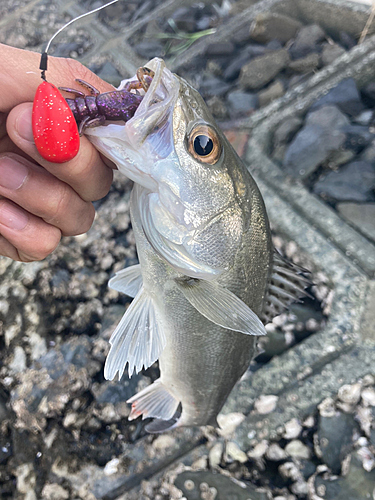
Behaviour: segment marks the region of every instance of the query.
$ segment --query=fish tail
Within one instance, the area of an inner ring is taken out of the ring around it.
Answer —
[[[154,434],[169,431],[178,427],[181,425],[180,422],[181,411],[177,410],[172,418],[168,420],[155,419],[144,428],[149,433]]]

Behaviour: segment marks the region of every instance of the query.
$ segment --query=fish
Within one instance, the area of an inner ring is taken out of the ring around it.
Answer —
[[[258,337],[266,335],[265,324],[305,293],[308,281],[301,268],[288,262],[274,250],[269,223],[263,199],[253,178],[216,123],[200,94],[182,78],[170,72],[161,58],[153,58],[146,66],[153,74],[152,81],[133,117],[124,124],[112,123],[84,131],[97,149],[116,164],[119,171],[134,181],[130,205],[131,219],[140,264],[119,271],[109,282],[109,287],[134,298],[110,339],[110,349],[103,369],[106,380],[121,379],[127,366],[129,377],[159,360],[160,378],[128,400],[132,406],[129,421],[138,417],[154,419],[145,427],[148,432],[157,433],[185,426],[217,425],[217,417],[235,384],[247,370],[255,352]]]

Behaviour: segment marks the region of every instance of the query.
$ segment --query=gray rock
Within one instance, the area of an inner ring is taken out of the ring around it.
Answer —
[[[258,93],[259,103],[260,107],[264,106],[268,104],[274,100],[284,95],[285,91],[284,87],[281,81],[280,80],[276,80],[275,82],[270,84],[266,89]]]
[[[292,71],[299,73],[308,73],[312,71],[318,67],[319,63],[319,56],[316,52],[312,52],[304,57],[294,60],[290,62],[289,67]]]
[[[98,327],[100,327],[101,318],[103,314],[103,307],[101,301],[94,299],[88,302],[84,303],[79,303],[71,318],[71,326],[74,331],[79,334],[84,333],[96,333]]]
[[[372,428],[370,432],[370,442],[374,448],[375,444],[375,428]]]
[[[274,356],[280,355],[280,354],[288,349],[288,345],[285,336],[284,332],[279,329],[275,329],[274,331],[269,331],[265,337],[259,341],[259,347],[263,350],[256,357],[256,362],[263,363],[267,362]]]
[[[310,77],[310,75],[308,74],[294,74],[290,79],[288,83],[288,89],[290,89],[297,85],[301,84],[308,80]]]
[[[290,441],[285,448],[285,452],[290,456],[294,458],[299,459],[298,458],[307,460],[309,459],[311,455],[311,451],[308,446],[307,446],[299,440],[295,439],[291,441]]]
[[[255,487],[248,484],[244,487],[242,487],[230,478],[222,475],[204,471],[195,472],[191,471],[185,471],[177,476],[174,483],[176,487],[180,489],[187,500],[199,500],[202,498],[215,498],[215,500],[250,500],[267,500],[269,496],[264,492],[258,492]],[[213,491],[209,488],[215,489],[216,495],[213,495]]]
[[[281,125],[279,125],[275,131],[273,138],[275,144],[284,144],[290,141],[301,127],[302,123],[302,119],[294,116],[283,121]]]
[[[26,358],[26,354],[24,350],[21,346],[15,346],[13,358],[11,362],[9,363],[9,367],[12,373],[15,373],[24,372],[26,368],[26,364],[27,362]]]
[[[285,144],[279,144],[274,147],[271,157],[274,162],[278,165],[281,166],[283,163],[287,147],[287,145]]]
[[[191,32],[195,31],[196,23],[195,15],[191,8],[187,7],[180,7],[174,11],[171,17],[175,23],[178,29],[187,32]],[[166,23],[166,28],[168,27],[170,29],[169,23]]]
[[[136,53],[142,57],[146,59],[150,59],[154,57],[162,57],[164,54],[164,48],[162,44],[158,42],[154,41],[143,41],[133,46],[133,48]]]
[[[234,55],[232,62],[225,68],[223,75],[226,80],[231,81],[235,79],[239,76],[241,69],[248,61],[255,57],[261,56],[265,53],[266,49],[264,46],[252,44],[246,47],[240,51],[239,55]]]
[[[341,215],[354,226],[362,233],[369,238],[375,241],[375,203],[360,204],[354,203],[340,203],[336,207]]]
[[[301,118],[296,117],[292,117],[285,120],[276,128],[274,135],[274,140],[275,144],[283,144],[289,142],[294,136],[299,129],[300,129],[303,122]]]
[[[313,474],[315,473],[316,469],[316,465],[312,462],[309,460],[301,460],[301,471],[304,478],[306,480]]]
[[[82,335],[62,345],[60,349],[52,350],[40,358],[31,368],[20,374],[17,385],[11,392],[10,404],[17,417],[17,427],[41,431],[46,425],[46,418],[55,418],[63,414],[66,406],[71,399],[81,396],[89,388],[91,377],[101,369],[101,364],[92,360],[88,355],[91,345],[89,338]]]
[[[210,111],[216,119],[222,120],[226,119],[228,116],[228,112],[227,108],[223,99],[217,96],[214,96],[207,100],[206,103]]]
[[[51,290],[55,298],[60,298],[65,297],[69,294],[69,290],[70,274],[67,270],[63,269],[59,269],[52,277],[51,282]]]
[[[210,44],[208,45],[205,53],[207,57],[226,56],[232,55],[235,51],[235,45],[231,42],[216,42],[218,43]]]
[[[241,45],[241,46],[250,40],[250,36],[248,24],[246,23],[245,25],[238,30],[234,32],[232,37],[231,38],[233,42],[237,45]]]
[[[78,368],[85,368],[88,366],[90,358],[90,344],[87,340],[87,338],[82,336],[77,339],[74,339],[63,344],[60,349],[62,354],[64,358],[64,362],[68,364],[72,364]]]
[[[340,149],[335,151],[331,154],[328,162],[327,165],[330,169],[337,170],[337,168],[344,164],[348,163],[354,159],[356,155],[354,151],[352,150],[351,150]]]
[[[343,144],[346,136],[340,131],[340,127],[349,124],[348,120],[335,106],[327,106],[307,115],[305,127],[295,136],[285,155],[283,167],[287,174],[297,178],[305,178],[315,171],[318,167],[329,159],[333,152],[339,150]]]
[[[370,82],[361,89],[361,91],[366,103],[369,107],[374,107],[375,105],[375,82]]]
[[[302,27],[302,23],[288,16],[272,12],[265,12],[257,15],[250,27],[250,37],[257,42],[265,44],[274,39],[275,39],[284,44],[296,35],[297,31]]]
[[[342,31],[339,34],[339,39],[342,46],[347,50],[351,50],[357,43],[355,39],[350,35],[346,32]]]
[[[328,105],[314,111],[310,111],[306,117],[305,124],[308,125],[318,125],[322,127],[327,132],[334,130],[336,131],[348,126],[350,126],[350,121],[336,106]]]
[[[318,427],[318,441],[322,456],[321,458],[326,465],[331,469],[334,474],[340,474],[341,470],[341,462],[348,454],[352,447],[352,437],[356,424],[352,415],[339,412],[337,412],[334,416],[330,417],[319,416]]]
[[[10,443],[6,441],[5,437],[0,438],[0,465],[2,465],[6,463],[8,459],[12,456],[12,449]]]
[[[288,65],[290,60],[288,52],[284,49],[274,51],[253,59],[242,67],[239,82],[243,88],[251,90],[258,89],[264,85],[268,84],[278,73]]]
[[[345,148],[353,151],[358,154],[367,146],[369,145],[374,138],[374,134],[369,131],[368,127],[359,125],[349,125],[343,127],[342,130],[346,135]]]
[[[316,51],[318,43],[325,39],[326,35],[320,26],[313,24],[314,25],[303,26],[299,31],[294,42],[294,43],[290,49],[290,53],[294,60],[305,56],[311,52]]]
[[[204,97],[221,96],[225,94],[232,88],[231,84],[225,82],[219,78],[212,76],[202,81],[199,90]]]
[[[54,58],[55,57],[71,57],[72,52],[73,53],[77,53],[79,48],[80,48],[80,44],[75,42],[69,42],[65,43],[59,43],[53,53]]]
[[[345,113],[355,116],[362,112],[364,108],[359,91],[353,78],[349,78],[341,81],[337,86],[332,89],[325,95],[319,99],[311,106],[310,110],[312,111],[326,105],[336,105]]]
[[[305,179],[330,157],[332,149],[332,142],[325,140],[326,135],[323,128],[315,125],[305,126],[298,134],[297,134],[287,150],[284,159],[283,168],[288,175],[297,178]],[[340,136],[335,145],[335,149],[339,149],[344,141],[344,136]],[[315,146],[319,144],[319,149]]]
[[[281,50],[283,48],[281,43],[278,40],[274,39],[267,43],[266,48],[269,51]]]
[[[323,45],[323,50],[321,55],[321,59],[323,66],[326,66],[333,63],[335,60],[346,52],[344,48],[337,44],[333,44],[327,43]]]
[[[375,141],[372,141],[372,142],[368,147],[363,150],[360,156],[360,159],[370,163],[375,164]]]
[[[354,122],[358,124],[364,126],[369,126],[373,118],[374,112],[371,110],[365,110],[353,119]]]
[[[374,201],[373,189],[375,188],[375,168],[367,162],[359,161],[349,163],[337,172],[331,171],[327,176],[316,183],[313,188],[313,192],[325,198],[331,199],[334,201],[352,201],[359,202]]]
[[[227,99],[228,107],[231,117],[243,116],[254,110],[258,107],[258,96],[255,94],[245,92],[237,90],[229,92],[226,99]]]
[[[338,479],[324,478],[321,476],[317,476],[315,480],[315,490],[319,496],[327,500],[365,500],[373,498],[373,493],[375,481],[375,469],[368,473],[364,470],[358,458],[354,455],[352,456],[348,474],[344,477],[339,477]]]
[[[130,379],[126,372],[121,381],[106,381],[94,386],[92,391],[97,402],[101,404],[110,403],[114,405],[125,402],[137,392],[137,385],[142,376],[141,374],[134,374]]]
[[[241,69],[252,57],[252,56],[246,53],[244,54],[241,53],[239,56],[235,57],[234,58],[232,62],[225,68],[223,75],[225,79],[225,80],[230,81],[237,79],[240,73]]]
[[[121,305],[117,304],[112,304],[105,310],[102,318],[101,325],[102,325],[100,330],[99,335],[107,340],[108,340],[113,331],[123,316],[125,311],[125,307]]]

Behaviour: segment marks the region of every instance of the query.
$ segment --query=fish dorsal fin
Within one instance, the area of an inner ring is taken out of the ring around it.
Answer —
[[[104,369],[104,375],[106,379],[112,380],[118,371],[120,380],[128,362],[128,370],[130,378],[134,370],[137,374],[143,367],[147,368],[153,364],[159,357],[165,346],[166,341],[162,326],[160,319],[156,317],[155,305],[153,300],[142,286],[138,293],[126,311],[118,326],[113,333],[110,339],[111,348],[107,357]]]
[[[125,294],[130,297],[135,297],[139,291],[142,286],[143,282],[141,271],[141,266],[139,264],[123,269],[115,274],[115,276],[110,279],[108,285],[111,288],[117,291]]]
[[[272,321],[273,318],[283,312],[294,302],[305,296],[313,297],[308,293],[304,289],[313,283],[302,274],[310,272],[295,264],[290,262],[284,258],[275,250],[273,258],[273,269],[265,300],[265,305],[261,317],[262,321],[266,324]]]
[[[240,332],[246,334],[259,336],[267,334],[263,324],[256,314],[239,298],[229,290],[222,287],[215,282],[195,279],[178,279],[176,282],[187,300],[204,316],[214,323],[224,328]]]
[[[127,402],[133,405],[128,419],[132,420],[142,415],[143,419],[150,417],[169,421],[175,414],[179,403],[158,378],[156,381],[129,399]]]

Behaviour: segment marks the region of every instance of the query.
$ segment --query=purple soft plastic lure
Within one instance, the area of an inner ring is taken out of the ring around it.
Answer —
[[[83,133],[85,129],[103,125],[106,120],[115,121],[122,120],[126,122],[133,117],[143,98],[143,96],[137,93],[132,93],[131,90],[141,88],[146,92],[150,86],[154,73],[147,68],[138,68],[137,73],[138,81],[128,82],[124,89],[101,93],[94,87],[90,84],[80,79],[75,79],[78,83],[90,91],[91,95],[86,95],[81,91],[65,87],[59,87],[60,90],[75,94],[75,99],[66,98],[66,101],[72,112],[79,128],[79,134]]]

